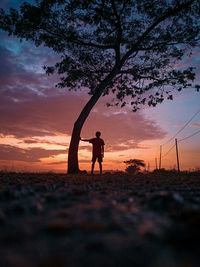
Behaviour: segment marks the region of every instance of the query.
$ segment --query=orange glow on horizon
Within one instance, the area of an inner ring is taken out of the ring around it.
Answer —
[[[41,156],[37,162],[13,160],[0,160],[0,167],[2,170],[23,171],[42,171],[65,172],[67,171],[67,150],[70,140],[70,136],[66,136],[56,133],[56,135],[52,135],[40,137],[36,137],[20,139],[10,135],[8,136],[1,136],[0,140],[0,144],[12,146],[23,150],[22,152],[30,151],[33,149],[39,149],[51,152],[59,151],[57,154],[46,156]],[[140,148],[131,149],[131,147],[125,150],[119,151],[112,151],[106,152],[106,145],[105,148],[105,157],[103,161],[103,171],[109,171],[114,170],[125,171],[126,166],[123,161],[135,158],[144,160],[146,164],[146,169],[152,170],[156,168],[155,158],[157,158],[157,164],[159,167],[159,146],[158,144],[160,140],[156,140],[152,141],[140,142]],[[197,152],[191,150],[189,154],[187,146],[180,146],[179,150],[180,156],[180,165],[182,170],[198,168],[200,167]],[[79,163],[80,169],[90,171],[91,166],[92,148],[90,144],[86,146],[84,142],[80,142],[79,151]],[[176,168],[176,158],[175,149],[166,156],[162,158],[162,167],[168,169],[172,169]],[[169,145],[164,147],[163,152],[163,156],[170,147]],[[99,170],[98,162],[96,162],[95,171]]]

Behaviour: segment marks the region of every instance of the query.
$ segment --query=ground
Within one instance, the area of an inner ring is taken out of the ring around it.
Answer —
[[[162,173],[140,174],[135,176],[127,175],[121,173],[97,175],[67,175],[63,174],[5,173],[1,172],[0,177],[0,266],[68,266],[72,267],[81,266],[101,267],[112,266],[120,266],[180,267],[199,266],[200,262],[200,177],[199,173],[193,174]]]

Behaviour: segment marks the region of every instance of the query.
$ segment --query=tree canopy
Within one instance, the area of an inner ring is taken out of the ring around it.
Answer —
[[[6,14],[4,10],[0,9],[0,28],[20,38],[33,41],[36,46],[43,45],[51,48],[60,55],[60,61],[53,66],[44,67],[47,73],[59,72],[61,79],[58,86],[76,90],[81,87],[88,88],[89,94],[94,95],[100,86],[113,71],[113,77],[107,81],[102,92],[102,95],[113,94],[115,101],[107,104],[125,106],[128,102],[136,112],[140,104],[147,104],[153,106],[162,102],[164,98],[173,99],[172,91],[194,86],[195,71],[192,66],[184,69],[177,64],[199,44],[200,38],[200,2],[196,0],[143,0],[90,0],[37,0],[35,4],[25,3],[21,5],[20,10],[10,9],[10,13]],[[195,89],[199,89],[198,84]]]

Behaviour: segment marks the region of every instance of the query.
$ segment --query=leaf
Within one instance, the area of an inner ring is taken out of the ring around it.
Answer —
[[[199,92],[200,88],[200,85],[196,84],[195,87],[197,92]]]
[[[173,96],[171,95],[170,94],[167,98],[167,99],[172,100],[173,100]]]
[[[124,102],[121,104],[121,108],[125,106],[126,104],[126,102]]]

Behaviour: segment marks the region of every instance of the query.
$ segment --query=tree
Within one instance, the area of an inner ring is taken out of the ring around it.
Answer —
[[[141,168],[141,167],[145,167],[145,164],[143,160],[135,159],[131,159],[127,161],[124,161],[125,164],[130,165],[124,170],[129,174],[135,174],[142,169]]]
[[[79,138],[82,127],[90,112],[100,97],[110,93],[115,95],[115,100],[107,105],[118,105],[123,107],[129,103],[135,112],[141,104],[155,105],[162,102],[164,98],[173,99],[172,93],[176,90],[180,91],[183,88],[194,86],[195,73],[193,67],[183,69],[177,65],[186,55],[199,45],[199,31],[200,27],[199,18],[200,4],[199,0],[142,0],[62,0],[38,0],[33,4],[25,3],[21,5],[20,10],[10,9],[10,13],[6,14],[4,10],[0,9],[0,28],[21,39],[31,40],[36,46],[43,45],[51,48],[60,55],[60,61],[53,66],[45,67],[46,73],[50,74],[56,71],[61,77],[58,86],[76,90],[82,87],[86,88],[91,96],[74,124],[68,156],[68,173],[75,173],[79,172],[78,159],[78,152]],[[200,89],[198,84],[195,89]]]

